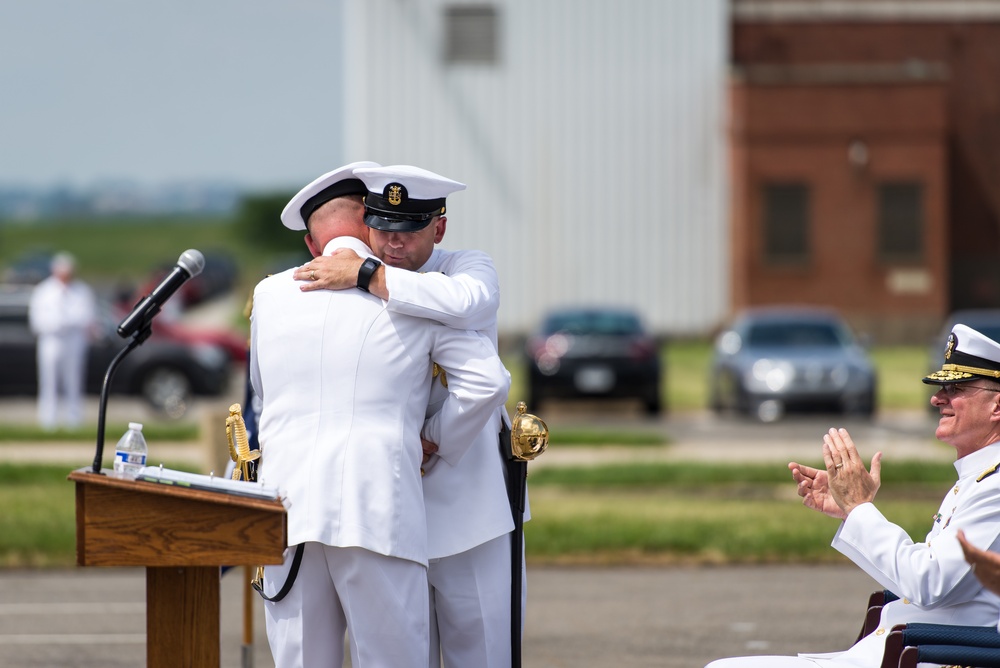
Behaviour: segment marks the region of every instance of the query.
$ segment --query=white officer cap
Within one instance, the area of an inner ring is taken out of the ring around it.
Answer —
[[[367,186],[365,223],[370,227],[384,231],[413,232],[425,228],[434,217],[445,213],[445,201],[448,194],[466,189],[465,184],[447,178],[424,169],[408,165],[392,165],[394,166],[357,168],[353,174]]]
[[[320,176],[302,189],[290,200],[281,213],[281,222],[291,230],[307,230],[306,222],[311,214],[325,203],[335,198],[347,195],[366,195],[368,191],[363,183],[353,175],[353,170],[360,167],[379,167],[378,163],[367,161],[357,161],[344,166]]]
[[[977,331],[963,324],[955,324],[949,336],[944,353],[944,363],[939,371],[934,372],[923,379],[923,383],[939,385],[964,382],[982,378],[1000,380],[1000,344]]]

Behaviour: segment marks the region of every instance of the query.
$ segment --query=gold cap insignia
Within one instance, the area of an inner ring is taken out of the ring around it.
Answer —
[[[403,187],[398,184],[392,184],[388,186],[388,191],[387,198],[389,203],[394,206],[401,204],[403,196]]]
[[[951,333],[948,338],[945,351],[944,356],[946,360],[950,359],[952,353],[957,342],[954,333]]]

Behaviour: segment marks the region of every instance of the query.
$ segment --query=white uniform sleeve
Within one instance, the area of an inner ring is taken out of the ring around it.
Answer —
[[[956,533],[958,529],[963,529],[972,544],[996,550],[1000,545],[1000,490],[992,480],[990,485],[984,485],[962,502],[945,526],[932,530],[925,542],[914,543],[903,529],[891,523],[870,503],[857,506],[841,525],[832,543],[833,547],[849,558],[884,587],[920,606],[929,609],[971,599],[983,586],[978,582],[964,558]]]
[[[509,391],[510,377],[488,338],[476,332],[441,327],[431,356],[447,373],[449,391],[440,410],[425,421],[421,436],[438,445],[437,455],[453,466],[457,464],[497,409],[505,402]]]
[[[389,292],[388,310],[412,316],[434,320],[452,328],[474,330],[488,330],[495,326],[499,301],[499,279],[491,258],[484,252],[468,250],[454,253],[455,262],[449,269],[448,275],[439,272],[419,273],[387,266],[385,270],[386,285]]]

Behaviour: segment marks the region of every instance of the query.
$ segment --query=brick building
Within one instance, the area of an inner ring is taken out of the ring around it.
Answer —
[[[908,0],[732,0],[730,116],[733,307],[777,303],[828,304],[880,341],[926,342],[948,312],[957,308],[1000,307],[1000,2]]]

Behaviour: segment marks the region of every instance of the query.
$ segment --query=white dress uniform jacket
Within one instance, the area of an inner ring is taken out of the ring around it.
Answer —
[[[1000,445],[994,444],[955,461],[958,481],[945,497],[924,542],[914,543],[901,528],[891,523],[871,504],[864,504],[854,509],[838,530],[832,545],[865,571],[883,587],[901,597],[883,607],[878,629],[844,652],[798,655],[803,665],[868,667],[879,668],[886,638],[893,625],[914,622],[985,626],[996,625],[1000,616],[1000,598],[984,589],[965,560],[956,536],[957,529],[963,529],[972,544],[992,550],[1000,548]],[[715,661],[709,666],[773,666],[768,657],[746,657]],[[779,664],[792,667],[794,658]]]
[[[427,565],[426,523],[420,470],[422,455],[420,437],[431,386],[432,359],[448,372],[450,391],[440,411],[424,425],[424,436],[439,445],[439,455],[451,465],[457,465],[486,423],[506,398],[510,379],[488,339],[476,333],[451,329],[439,324],[389,311],[381,299],[357,290],[301,292],[290,270],[263,280],[255,289],[251,331],[251,380],[264,405],[260,417],[261,479],[282,489],[288,501],[288,545],[311,541],[338,547],[357,547]],[[364,258],[372,251],[356,238],[333,239],[324,252],[340,247],[351,248]]]
[[[501,406],[472,442],[466,455],[455,466],[441,460],[428,466],[423,482],[428,526],[429,558],[440,558],[460,553],[512,531],[514,526],[510,513],[498,436],[506,410]],[[388,308],[392,311],[429,319],[457,329],[477,330],[497,346],[497,309],[499,305],[499,280],[491,258],[483,252],[474,250],[452,251],[435,248],[431,256],[418,273],[386,266],[385,280],[390,294]],[[449,391],[439,382],[435,382],[432,391],[428,416],[439,411]]]

